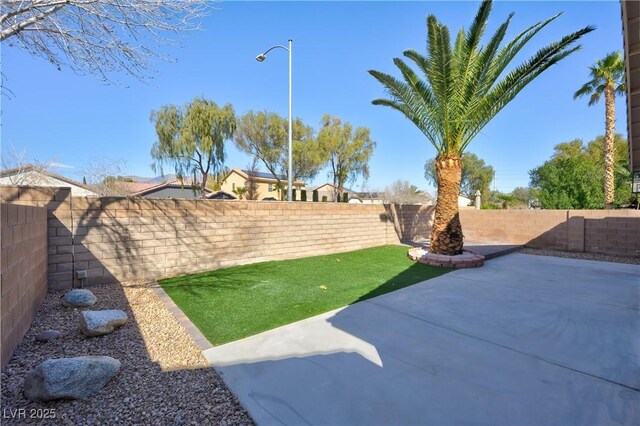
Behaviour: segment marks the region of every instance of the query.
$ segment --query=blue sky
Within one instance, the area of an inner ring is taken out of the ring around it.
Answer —
[[[84,165],[96,159],[124,160],[126,173],[152,176],[150,150],[156,136],[148,115],[163,104],[183,104],[196,96],[204,96],[220,104],[231,103],[239,115],[251,110],[271,110],[287,117],[287,52],[274,50],[265,62],[258,63],[254,56],[271,46],[293,40],[293,113],[317,129],[322,114],[330,113],[357,126],[369,127],[378,145],[370,162],[371,174],[366,188],[381,189],[399,178],[431,191],[422,174],[425,160],[436,155],[434,149],[412,123],[391,109],[371,105],[371,100],[384,94],[381,86],[366,71],[370,68],[398,75],[392,59],[408,48],[425,50],[426,15],[433,14],[453,32],[470,24],[479,2],[221,2],[203,22],[200,30],[181,38],[182,47],[166,50],[177,62],[155,64],[156,75],[146,84],[122,78],[124,85],[105,85],[90,76],[80,76],[67,69],[61,70],[14,47],[2,46],[2,68],[6,84],[15,96],[2,98],[2,152],[5,156],[11,146],[28,152],[29,160],[53,161],[73,167],[56,169],[60,173],[77,178]],[[583,49],[553,67],[531,84],[480,133],[468,148],[497,169],[496,189],[505,191],[528,184],[528,171],[550,158],[555,144],[577,138],[590,140],[604,131],[604,106],[587,107],[586,100],[574,101],[571,96],[588,78],[588,66],[611,51],[622,49],[622,34],[619,2],[496,2],[487,33],[490,34],[513,10],[515,14],[508,39],[532,24],[563,10],[564,14],[536,37],[517,59],[524,60],[542,46],[589,24],[598,28],[583,38]],[[227,167],[244,167],[251,161],[230,142],[226,145]],[[625,100],[617,99],[617,131],[626,135]],[[327,170],[321,171],[312,183],[318,184],[327,180]],[[362,180],[350,186],[361,189]]]

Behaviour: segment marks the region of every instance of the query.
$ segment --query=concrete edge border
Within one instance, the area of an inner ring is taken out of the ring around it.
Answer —
[[[196,345],[203,352],[214,347],[195,325],[191,321],[164,290],[155,279],[150,283],[149,288],[165,305],[182,326],[186,332]]]

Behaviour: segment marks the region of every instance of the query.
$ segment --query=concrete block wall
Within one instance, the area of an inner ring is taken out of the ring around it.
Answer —
[[[72,208],[75,268],[88,270],[90,284],[106,281],[164,277],[262,261],[286,259],[340,252],[381,245],[397,240],[392,224],[388,223],[382,206],[355,206],[346,204],[200,200],[163,200],[112,198],[73,198]]]
[[[119,280],[158,278],[262,261],[285,259],[353,250],[385,244],[424,240],[430,237],[434,207],[418,205],[362,205],[307,202],[303,203],[203,200],[157,200],[126,198],[98,198],[72,197],[68,188],[1,187],[2,200],[9,203],[47,207],[48,257],[48,280],[50,289],[67,288],[80,283],[75,279],[75,271],[88,270],[90,284]],[[515,243],[542,248],[635,256],[640,256],[640,212],[632,210],[596,211],[534,210],[483,210],[461,209],[460,214],[466,241]]]
[[[0,303],[1,313],[1,364],[3,368],[29,328],[36,312],[47,293],[47,208],[3,203],[0,206],[0,231],[1,247],[0,258],[1,268],[0,285],[1,299]]]
[[[72,239],[73,227],[71,219],[71,188],[15,186],[0,186],[0,200],[4,203],[42,207],[46,208],[47,213],[48,273],[49,289],[67,288],[71,279],[73,243]]]
[[[482,241],[493,242],[501,242],[517,244],[525,244],[531,247],[566,251],[569,247],[567,234],[568,230],[567,211],[563,210],[460,210],[460,216],[464,235],[466,240],[476,242]]]
[[[571,211],[572,217],[583,217],[584,222],[583,241],[585,252],[609,254],[640,257],[640,211],[636,210],[619,210],[614,213],[603,211]]]
[[[48,279],[50,289],[69,288],[80,284],[75,277],[75,271],[88,270],[89,284],[126,280],[158,278],[248,263],[334,253],[398,242],[397,234],[382,205],[359,205],[328,203],[304,203],[204,200],[188,200],[72,197],[68,188],[1,187],[2,199],[12,203],[43,206],[48,207]]]
[[[462,223],[465,241],[523,244],[530,247],[579,252],[597,253],[640,257],[640,211],[628,209],[622,210],[486,210],[460,209],[460,219]],[[385,205],[388,215],[394,222],[396,230],[401,240],[406,242],[428,240],[430,236],[434,210],[434,206],[404,205]]]
[[[384,205],[388,217],[392,222],[396,233],[401,241],[407,243],[427,240],[430,238],[435,209],[434,205],[395,204],[394,204]]]

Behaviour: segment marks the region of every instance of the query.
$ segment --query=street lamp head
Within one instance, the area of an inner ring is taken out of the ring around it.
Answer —
[[[263,62],[266,58],[267,57],[263,54],[258,54],[260,55],[256,56],[256,60],[259,62]]]

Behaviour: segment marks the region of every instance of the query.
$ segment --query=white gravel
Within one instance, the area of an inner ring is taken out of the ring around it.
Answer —
[[[90,309],[121,309],[129,315],[128,323],[106,336],[88,338],[82,335],[78,327],[80,310],[63,306],[61,301],[64,291],[52,292],[48,294],[31,327],[2,373],[2,424],[131,425],[137,424],[152,425],[179,424],[205,425],[214,424],[224,425],[253,424],[251,419],[214,370],[209,367],[205,358],[178,322],[159,299],[143,284],[124,286],[114,284],[89,287],[99,300]],[[23,383],[25,375],[38,364],[48,358],[71,357],[84,355],[108,355],[121,361],[122,366],[119,373],[98,394],[87,400],[42,402],[30,402],[23,397]],[[62,332],[61,338],[45,343],[35,342],[35,335],[51,328]],[[44,419],[45,414],[55,415],[54,419]],[[24,414],[16,409],[25,409]]]
[[[586,253],[566,252],[554,250],[526,248],[519,249],[520,253],[535,255],[550,256],[588,260],[603,261],[610,262],[632,264],[640,264],[640,257],[634,257],[618,256],[590,253]]]

